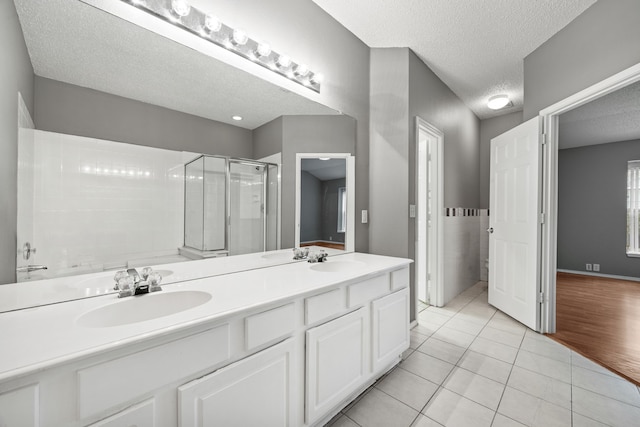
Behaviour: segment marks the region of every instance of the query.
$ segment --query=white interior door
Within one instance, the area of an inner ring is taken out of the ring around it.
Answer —
[[[537,117],[491,140],[490,208],[489,249],[490,253],[489,278],[489,303],[534,330],[539,330],[540,318],[539,302],[540,228],[541,197],[540,172],[541,147],[539,135],[539,120]]]

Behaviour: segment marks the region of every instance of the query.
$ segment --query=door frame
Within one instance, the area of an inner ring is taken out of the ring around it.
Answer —
[[[558,197],[558,148],[559,116],[564,113],[640,80],[640,63],[639,63],[597,83],[540,111],[542,121],[543,149],[543,162],[542,187],[543,191],[542,212],[545,217],[542,229],[541,262],[541,285],[544,296],[541,310],[542,332],[549,333],[556,333],[556,284],[557,262],[557,227]]]
[[[429,152],[432,158],[431,165],[436,169],[434,174],[435,180],[432,190],[433,213],[432,220],[431,234],[427,233],[427,245],[435,250],[427,251],[427,274],[431,274],[431,292],[429,296],[429,303],[441,308],[444,304],[443,255],[443,220],[444,204],[443,199],[444,191],[444,172],[443,167],[444,133],[417,115],[415,122],[416,154],[415,194],[416,208],[415,247],[415,294],[416,314],[418,310],[419,274],[424,274],[418,267],[418,258],[421,254],[417,220],[425,208],[422,204],[419,192],[420,150],[420,132],[426,132],[435,138],[435,146]]]
[[[345,234],[345,252],[355,252],[355,193],[356,189],[355,184],[355,157],[350,153],[296,153],[295,200],[295,234],[294,247],[300,247],[300,224],[301,208],[300,204],[301,200],[301,183],[302,159],[315,159],[323,157],[345,159],[346,167],[347,207],[347,230]]]

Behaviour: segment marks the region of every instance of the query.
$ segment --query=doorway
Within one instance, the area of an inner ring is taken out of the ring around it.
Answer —
[[[442,257],[443,249],[442,226],[443,198],[443,158],[442,158],[444,135],[441,131],[419,117],[416,117],[416,200],[415,212],[409,212],[416,217],[415,266],[415,271],[417,294],[416,302],[441,307],[443,303],[443,278]]]
[[[557,268],[558,208],[558,171],[560,115],[568,112],[627,86],[640,81],[640,64],[637,64],[541,111],[540,115],[543,123],[543,134],[546,141],[544,157],[542,209],[546,220],[542,228],[542,234],[541,255],[542,259],[541,276],[542,291],[545,296],[542,306],[542,332],[551,333],[556,333],[556,302]]]

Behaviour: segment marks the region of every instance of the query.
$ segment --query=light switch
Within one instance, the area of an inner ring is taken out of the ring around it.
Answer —
[[[361,213],[361,223],[364,224],[368,223],[368,211],[366,210],[362,210]]]
[[[416,216],[416,205],[412,204],[410,205],[409,206],[409,217],[411,218],[415,218]]]

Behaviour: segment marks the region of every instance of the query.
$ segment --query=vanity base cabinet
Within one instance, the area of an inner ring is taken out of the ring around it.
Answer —
[[[329,411],[361,386],[365,379],[366,371],[366,359],[368,355],[366,341],[366,308],[361,308],[355,311],[306,331],[306,423],[310,425],[325,415]]]
[[[181,386],[178,390],[179,424],[182,427],[234,426],[293,427],[295,422],[297,401],[299,393],[294,393],[293,371],[294,339],[289,339],[267,349],[225,367],[204,377]]]

